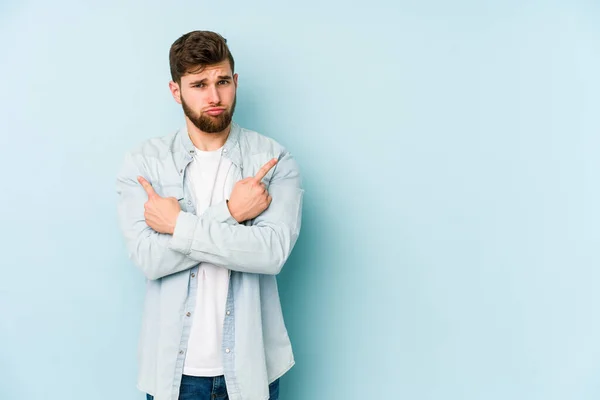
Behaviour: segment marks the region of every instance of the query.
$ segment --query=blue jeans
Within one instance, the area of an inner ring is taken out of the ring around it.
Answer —
[[[183,375],[180,388],[179,400],[227,400],[228,398],[224,376],[210,377],[199,377]],[[279,400],[279,379],[278,379],[269,385],[269,391],[270,395],[269,400]],[[154,400],[152,395],[147,394],[147,400]]]

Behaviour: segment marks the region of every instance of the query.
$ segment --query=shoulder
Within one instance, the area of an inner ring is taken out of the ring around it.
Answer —
[[[169,159],[172,159],[173,145],[175,139],[178,131],[161,136],[157,136],[149,138],[137,143],[125,153],[120,169],[119,176],[125,176],[150,171],[156,169],[151,166],[163,165],[169,162]]]
[[[240,136],[239,141],[241,150],[244,155],[244,159],[248,160],[245,172],[246,176],[254,176],[263,165],[273,158],[278,160],[277,164],[265,177],[266,181],[277,181],[285,179],[296,181],[297,186],[301,186],[300,169],[298,164],[295,158],[285,146],[274,139],[268,136],[249,129],[240,128]]]
[[[156,158],[161,159],[167,157],[173,150],[173,145],[177,132],[173,132],[169,134],[161,136],[152,137],[141,142],[132,147],[128,153],[134,158]]]
[[[287,151],[284,146],[271,137],[246,128],[239,127],[240,131],[239,141],[242,152],[250,156],[267,153],[274,155],[281,155]]]

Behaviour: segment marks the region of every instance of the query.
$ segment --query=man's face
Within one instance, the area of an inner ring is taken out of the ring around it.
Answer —
[[[184,113],[189,120],[201,131],[207,133],[218,133],[224,131],[230,124],[234,113],[236,102],[237,74],[233,75],[228,60],[218,64],[207,66],[199,73],[183,75],[180,85],[171,82],[170,87],[175,100],[182,105]]]

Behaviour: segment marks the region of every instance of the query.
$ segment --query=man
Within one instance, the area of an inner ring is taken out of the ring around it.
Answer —
[[[125,238],[129,256],[147,277],[143,321],[138,351],[139,365],[138,388],[153,400],[204,399],[260,400],[278,399],[279,378],[294,365],[293,353],[282,315],[276,277],[293,249],[300,231],[303,193],[298,165],[290,153],[274,140],[239,126],[231,120],[235,110],[238,75],[234,73],[234,60],[223,37],[213,32],[195,31],[184,35],[173,43],[169,54],[172,79],[169,85],[173,98],[183,107],[186,125],[173,134],[148,140],[127,154],[117,181],[119,223]]]

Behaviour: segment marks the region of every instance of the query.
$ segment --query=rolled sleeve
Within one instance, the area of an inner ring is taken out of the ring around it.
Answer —
[[[190,255],[192,242],[198,219],[195,215],[182,211],[181,211],[177,219],[175,229],[169,244],[169,248],[185,255]]]

